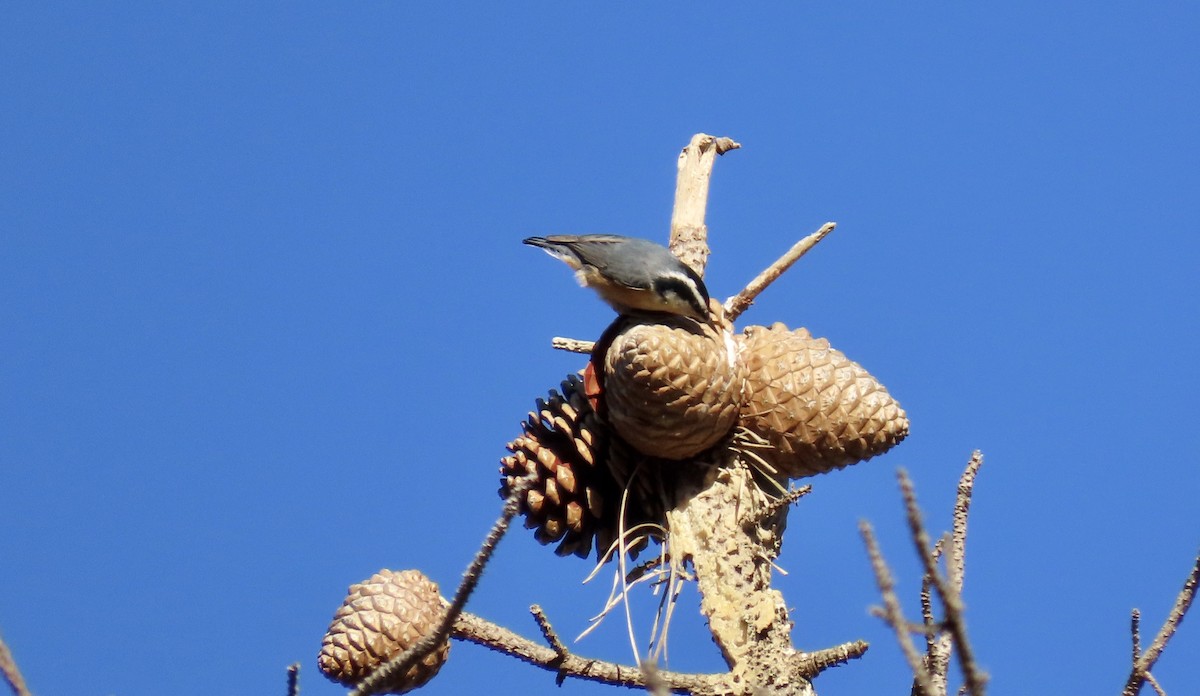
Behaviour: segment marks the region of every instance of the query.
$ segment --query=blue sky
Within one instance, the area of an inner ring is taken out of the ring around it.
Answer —
[[[741,322],[806,326],[877,375],[911,414],[912,437],[887,456],[811,482],[817,490],[792,511],[778,585],[793,608],[796,644],[809,650],[863,637],[873,645],[866,659],[820,677],[820,694],[905,692],[909,673],[887,630],[866,612],[878,599],[855,523],[873,520],[914,616],[920,576],[904,532],[893,470],[908,468],[935,529],[948,525],[955,483],[973,448],[984,450],[967,558],[968,624],[997,693],[1115,693],[1128,673],[1128,610],[1141,607],[1149,634],[1163,620],[1200,544],[1200,455],[1196,454],[1200,268],[1200,8],[1184,3],[824,5],[452,5],[219,3],[10,4],[0,16],[0,577],[0,627],[37,694],[281,693],[286,665],[299,659],[305,695],[341,693],[314,669],[320,638],[347,586],[382,568],[421,568],[449,592],[498,510],[496,462],[535,399],[581,365],[579,357],[550,350],[550,336],[596,337],[612,314],[557,264],[519,242],[529,234],[613,232],[666,240],[677,150],[697,131],[733,137],[745,146],[718,161],[710,199],[710,291],[728,297],[797,239],[833,219],[839,229],[762,297]],[[469,609],[534,637],[528,604],[541,603],[564,636],[575,636],[604,601],[608,583],[580,585],[591,564],[560,558],[517,529],[502,545]],[[544,693],[553,675],[459,643],[426,693]],[[722,664],[687,596],[671,633],[671,669],[717,671]],[[1170,694],[1200,686],[1200,629],[1186,622],[1155,672]],[[623,623],[614,619],[576,647],[582,654],[629,661]],[[568,682],[563,693],[603,693],[600,686]]]

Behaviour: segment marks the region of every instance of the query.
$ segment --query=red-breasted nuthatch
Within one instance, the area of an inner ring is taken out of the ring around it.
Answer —
[[[637,311],[663,312],[690,317],[706,323],[710,321],[708,292],[701,277],[663,246],[643,239],[605,234],[561,235],[526,238],[522,243],[540,248],[572,267],[581,285],[591,287],[621,315]]]

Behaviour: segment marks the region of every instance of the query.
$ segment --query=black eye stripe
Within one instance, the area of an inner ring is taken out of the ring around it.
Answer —
[[[684,264],[682,269],[685,271],[689,278],[691,278],[704,301],[705,305],[707,305],[709,301],[709,295],[703,279],[690,267]]]
[[[706,289],[702,282],[694,285],[682,278],[668,276],[654,280],[654,290],[663,296],[670,292],[684,299],[698,311],[706,314],[708,299]]]

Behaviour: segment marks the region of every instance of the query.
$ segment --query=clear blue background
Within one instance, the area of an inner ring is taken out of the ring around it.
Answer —
[[[321,635],[347,586],[382,568],[420,567],[449,592],[498,510],[496,463],[528,407],[582,361],[549,348],[551,336],[596,337],[612,315],[559,264],[518,242],[528,234],[608,231],[666,240],[677,152],[696,131],[734,137],[745,146],[718,161],[710,199],[710,290],[725,298],[800,237],[833,219],[839,229],[768,292],[742,322],[805,325],[875,373],[911,413],[913,436],[890,455],[827,477],[792,514],[778,585],[794,610],[796,644],[809,650],[863,637],[873,645],[866,659],[821,676],[821,694],[906,693],[909,673],[889,633],[866,609],[878,600],[855,523],[874,520],[914,617],[920,576],[904,531],[893,470],[908,467],[936,530],[947,527],[956,479],[973,448],[986,452],[973,512],[966,595],[971,633],[997,693],[1116,693],[1129,671],[1128,610],[1143,608],[1148,642],[1180,587],[1200,543],[1197,331],[1200,288],[1200,9],[1191,3],[935,4],[656,5],[334,3],[128,3],[7,3],[0,16],[0,626],[37,694],[282,694],[285,665],[300,660],[305,695],[341,693],[314,668]],[[527,606],[539,601],[566,638],[578,634],[606,597],[608,578],[581,587],[590,563],[555,556],[519,529],[504,541],[469,609],[535,637]],[[428,694],[552,692],[553,675],[459,643]],[[715,671],[723,667],[688,594],[671,633],[671,669]],[[1200,619],[1186,623],[1155,672],[1170,694],[1200,690]],[[619,615],[575,648],[587,656],[632,659]],[[603,687],[569,681],[563,693],[608,693]],[[651,621],[649,598],[635,618],[643,640]]]

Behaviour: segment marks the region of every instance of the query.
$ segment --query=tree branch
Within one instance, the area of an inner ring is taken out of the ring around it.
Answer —
[[[299,672],[302,665],[298,662],[288,665],[287,672],[287,696],[299,696],[300,691],[299,684]]]
[[[893,630],[906,660],[909,664],[919,689],[916,693],[926,696],[939,696],[939,692],[935,691],[930,676],[925,667],[924,662],[913,641],[908,621],[904,617],[900,602],[895,590],[895,584],[891,571],[882,554],[871,524],[864,520],[858,524],[884,604],[883,608],[876,612]]]
[[[10,650],[0,636],[0,672],[15,696],[31,696],[24,679]]]
[[[716,156],[741,147],[730,138],[701,134],[695,134],[679,156],[675,197],[671,225],[670,250],[703,277],[709,253],[705,216],[712,171]]]
[[[833,647],[808,653],[799,653],[793,657],[793,671],[809,678],[815,677],[827,669],[845,664],[854,659],[861,658],[869,648],[869,644],[861,639]]]
[[[943,632],[933,613],[933,602],[932,579],[923,574],[920,600],[926,645],[925,665],[935,688],[939,694],[947,693],[948,676],[951,647],[950,637]],[[933,551],[934,561],[938,561],[943,556],[946,536],[936,542]],[[915,680],[911,693],[915,696],[920,693]]]
[[[551,342],[552,348],[569,352],[587,354],[591,354],[595,346],[595,342],[586,340],[561,337],[554,337]]]
[[[732,322],[742,313],[749,308],[760,293],[785,272],[800,258],[809,251],[826,236],[835,229],[836,224],[828,221],[820,228],[794,245],[790,250],[764,270],[736,295],[728,298],[724,304],[727,319]]]
[[[969,513],[972,498],[974,481],[983,462],[983,454],[976,449],[959,480],[953,516],[952,531],[947,542],[940,539],[932,552],[935,567],[939,556],[945,556],[949,584],[960,597],[964,586],[965,576],[965,555]],[[926,663],[935,682],[945,691],[947,684],[953,637],[949,632],[936,637],[932,634],[927,635],[927,654]],[[926,574],[923,579],[922,594],[923,610],[927,627],[932,625],[930,590],[933,579]]]
[[[1149,672],[1161,655],[1168,642],[1178,628],[1195,598],[1200,581],[1200,553],[1198,553],[1192,569],[1167,618],[1154,640],[1147,650],[1135,659],[1131,672],[1123,692],[1123,696],[1136,696],[1144,683],[1153,679]],[[1139,613],[1135,610],[1132,628],[1136,653],[1138,640],[1137,629]],[[1152,680],[1152,686],[1161,693],[1161,688]]]
[[[948,691],[948,672],[950,656],[956,645],[965,682],[959,690],[960,694],[983,696],[988,677],[977,665],[966,630],[961,592],[965,575],[965,549],[968,519],[974,481],[983,461],[982,453],[975,451],[958,484],[952,531],[932,545],[917,502],[913,484],[904,470],[899,468],[897,474],[905,506],[910,535],[923,566],[923,578],[920,596],[922,624],[909,624],[904,617],[895,593],[891,572],[883,558],[869,523],[862,521],[860,527],[885,605],[872,611],[891,625],[914,675],[912,696],[944,696]],[[917,652],[911,637],[912,631],[925,634],[926,652],[923,659]],[[934,617],[932,596],[936,593],[941,599],[946,618],[939,623]],[[938,567],[940,558],[946,558],[947,573],[944,577]]]
[[[474,643],[555,673],[557,681],[567,677],[619,686],[647,688],[660,684],[671,692],[692,694],[696,696],[715,696],[746,692],[746,685],[738,681],[732,673],[694,674],[655,670],[649,676],[642,667],[582,657],[573,653],[559,641],[558,647],[547,647],[477,615],[463,611],[456,620],[451,635],[455,639]],[[868,645],[861,640],[826,649],[794,655],[787,671],[815,675],[827,669],[860,657],[867,651]]]
[[[959,591],[939,573],[932,549],[929,536],[922,519],[922,515],[916,500],[914,487],[905,470],[901,468],[897,472],[905,504],[910,534],[927,575],[932,582],[933,587],[941,598],[945,615],[944,623],[958,649],[959,664],[963,674],[968,693],[974,696],[984,696],[988,675],[978,668],[966,629],[964,608]]]
[[[1140,610],[1134,608],[1131,613],[1131,623],[1132,653],[1131,664],[1135,664],[1141,655],[1140,638]]]
[[[469,641],[513,657],[555,673],[557,677],[568,677],[628,687],[647,687],[647,682],[644,673],[639,667],[586,658],[573,654],[563,645],[562,652],[538,643],[471,613],[463,612],[456,620],[452,634],[455,639]],[[694,694],[705,696],[727,693],[732,686],[726,674],[688,674],[660,671],[655,675],[673,692]]]

